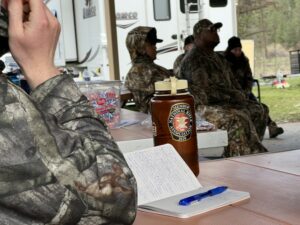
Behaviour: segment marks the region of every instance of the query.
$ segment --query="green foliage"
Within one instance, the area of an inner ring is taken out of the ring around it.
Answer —
[[[288,48],[292,48],[300,42],[299,38],[300,32],[298,28],[300,24],[300,19],[299,15],[300,7],[300,0],[286,0],[288,1],[276,0],[271,1],[269,0],[264,0],[250,1],[250,5],[248,0],[240,0],[238,6],[238,26],[239,36],[243,38],[250,38],[255,40],[259,40],[263,39],[267,42],[264,44],[270,44],[274,42],[279,43]]]
[[[269,85],[265,85],[261,86],[261,90],[262,102],[266,104],[269,108],[271,117],[274,121],[279,122],[291,122],[300,121],[300,103],[299,99],[300,93],[300,77],[294,77],[290,77],[285,80],[290,84],[290,88],[278,89]],[[253,92],[256,93],[256,88],[254,88]],[[263,81],[260,81],[261,85]]]
[[[300,49],[300,18],[299,14],[300,10],[300,0],[239,0],[237,9],[238,25],[238,35],[243,39],[250,39],[254,40],[255,46],[255,70],[254,72],[255,76],[259,75],[264,76],[274,74],[280,69],[285,73],[290,73],[289,50],[296,50]],[[284,65],[278,64],[280,62],[284,62]]]
[[[261,76],[275,75],[279,69],[286,74],[290,74],[290,68],[289,51],[300,49],[300,0],[239,0],[237,9],[238,23],[238,35],[243,39],[250,39],[254,40],[255,45],[254,76],[257,78]],[[277,122],[287,122],[300,121],[300,77],[291,77],[286,79],[291,87],[284,89],[278,89],[269,85],[261,85],[262,102],[269,106],[271,118]],[[254,87],[254,94],[257,91]],[[260,84],[263,84],[263,79]]]

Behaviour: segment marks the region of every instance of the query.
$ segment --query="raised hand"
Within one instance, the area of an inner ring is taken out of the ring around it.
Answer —
[[[60,32],[60,25],[56,18],[51,13],[42,0],[5,0],[3,3],[7,8],[9,15],[9,26],[8,30],[9,34],[9,43],[12,55],[20,66],[31,88],[33,89],[45,81],[59,74],[58,70],[54,64],[54,59],[55,51]]]

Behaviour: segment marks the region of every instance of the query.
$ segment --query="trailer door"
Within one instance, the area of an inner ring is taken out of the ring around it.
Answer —
[[[178,10],[179,8],[178,14],[180,30],[181,30],[184,37],[189,34],[193,34],[193,26],[201,19],[205,18],[211,20],[213,23],[218,22],[222,22],[223,26],[220,30],[219,37],[220,35],[220,44],[214,49],[217,51],[224,51],[227,46],[227,40],[231,37],[237,34],[236,9],[236,0],[187,0],[189,12],[188,17],[185,12],[185,0],[178,0],[179,5]],[[198,11],[198,3],[200,7]]]
[[[158,38],[163,39],[163,43],[158,43],[157,46],[158,53],[156,63],[168,69],[173,69],[173,63],[177,56],[179,55],[178,48],[177,38],[178,34],[177,11],[177,5],[176,1],[172,0],[147,0],[147,20],[149,26],[154,26],[157,30],[157,34]]]

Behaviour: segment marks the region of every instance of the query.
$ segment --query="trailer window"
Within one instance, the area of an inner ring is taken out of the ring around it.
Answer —
[[[197,1],[198,0],[187,0],[188,5],[189,9],[189,12],[192,13],[196,13],[198,12]],[[180,0],[180,9],[182,13],[185,13],[185,0]]]
[[[170,4],[170,0],[153,0],[154,14],[154,19],[157,21],[163,21],[170,20],[171,18]]]
[[[213,7],[225,7],[227,4],[227,0],[210,0],[210,6]]]
[[[209,1],[210,7],[223,7],[227,6],[228,0],[211,0]],[[197,2],[199,1],[195,0],[187,0],[188,5],[190,13],[194,13],[198,12]],[[185,13],[185,0],[180,0],[180,9],[182,13]]]

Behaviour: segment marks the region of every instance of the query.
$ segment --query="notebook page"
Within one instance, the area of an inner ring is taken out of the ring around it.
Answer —
[[[138,205],[142,205],[145,204],[172,196],[187,192],[200,188],[201,185],[193,173],[171,144],[167,144],[133,152],[125,153],[124,156],[137,181],[138,193]]]

